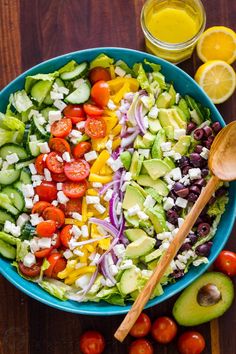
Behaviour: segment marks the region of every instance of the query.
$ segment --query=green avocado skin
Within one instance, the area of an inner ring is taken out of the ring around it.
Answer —
[[[222,273],[216,272],[207,272],[201,276],[187,288],[184,290],[175,303],[173,309],[173,315],[176,320],[180,325],[185,326],[192,326],[199,325],[206,322],[210,321],[215,318],[219,317],[225,313],[231,305],[233,301],[234,297],[234,289],[233,284],[230,278]],[[221,300],[214,305],[208,306],[202,306],[198,304],[197,297],[198,293],[201,288],[208,284],[213,284],[217,286],[221,293]]]

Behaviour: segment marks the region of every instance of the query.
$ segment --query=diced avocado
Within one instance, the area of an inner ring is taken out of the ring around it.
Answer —
[[[142,163],[142,169],[141,167],[140,175],[148,175],[148,173],[146,169]]]
[[[207,322],[224,314],[227,309],[231,306],[234,298],[234,289],[233,284],[230,278],[222,273],[214,272],[209,272],[204,274],[200,277],[187,288],[183,292],[176,301],[173,308],[173,315],[179,324],[185,326],[195,326]]]
[[[133,179],[137,179],[138,176],[141,170],[142,165],[144,158],[144,156],[143,155],[139,155],[137,151],[136,150],[133,154],[131,162],[130,169],[129,168],[132,178]]]
[[[167,126],[163,128],[165,132],[166,136],[169,140],[174,140],[174,127],[172,126]]]
[[[176,108],[172,108],[172,116],[174,120],[175,118],[175,120],[181,129],[186,129],[187,127],[187,123],[185,119],[185,115],[184,117],[181,110],[181,114],[180,115],[180,111],[178,107],[174,107]]]
[[[142,136],[140,135],[138,135],[135,140],[134,143],[134,148],[137,149],[143,148],[143,149],[147,148],[144,143],[143,140]]]
[[[132,181],[131,184],[131,186],[135,187],[143,196],[145,198],[147,197],[147,193],[146,192],[139,184],[134,181]]]
[[[14,247],[8,243],[4,242],[1,238],[0,241],[0,255],[1,255],[6,258],[9,259],[13,259],[11,260],[15,259],[16,255],[16,251],[15,247]]]
[[[149,188],[145,188],[146,193],[149,195],[155,200],[159,203],[161,203],[163,199],[163,198],[154,188],[148,187]]]
[[[165,182],[160,179],[158,179],[154,181],[150,176],[146,175],[139,175],[139,176],[137,179],[137,183],[143,186],[147,187],[151,187],[157,191],[161,196],[167,196],[169,193],[169,191]]]
[[[19,240],[17,238],[2,231],[0,231],[0,240],[1,240],[9,244],[14,246],[15,245],[16,245]]]
[[[156,233],[160,233],[166,231],[167,231],[166,221],[164,215],[160,213],[155,210],[156,209],[150,208],[149,209],[145,211],[149,217],[151,221],[152,222]]]
[[[120,284],[120,291],[125,295],[129,294],[134,291],[138,288],[138,280],[140,276],[140,274],[135,267],[133,267],[124,271],[121,277]]]
[[[185,115],[187,121],[191,120],[190,119],[190,111],[187,104],[185,99],[183,98],[181,98],[178,104],[178,107],[182,110]]]
[[[141,209],[143,208],[143,204],[145,200],[144,196],[141,193],[138,189],[130,185],[128,185],[126,189],[126,190],[122,206],[124,209],[128,210],[137,204],[140,208]]]
[[[160,129],[157,134],[155,139],[151,150],[151,154],[152,158],[156,158],[161,159],[163,157],[163,153],[161,148],[161,144],[165,142],[166,142],[166,137],[164,129]]]
[[[162,160],[167,164],[169,165],[167,166],[169,166],[171,170],[175,168],[176,167],[174,162],[173,161],[170,157],[166,157]]]
[[[164,216],[165,219],[165,211],[162,205],[163,204],[156,204],[153,208],[154,211],[159,213],[160,214]]]
[[[152,146],[155,139],[155,135],[151,134],[150,132],[146,132],[144,136],[143,137],[143,142],[145,146],[145,148],[150,148]]]
[[[139,219],[137,215],[131,216],[129,216],[127,211],[124,211],[124,216],[126,221],[128,225],[134,227],[134,228],[138,228],[139,226]]]
[[[125,256],[129,258],[138,258],[145,255],[151,251],[153,249],[156,242],[157,241],[153,238],[145,236],[143,236],[138,239],[130,243],[127,247],[125,252]]]
[[[162,92],[158,97],[156,102],[156,106],[159,108],[169,108],[171,106],[172,96],[171,94],[165,91],[166,92]]]
[[[123,152],[122,152],[120,156],[121,162],[122,162],[125,169],[128,170],[129,170],[131,163],[131,153],[129,151],[125,151]]]
[[[181,136],[178,142],[173,146],[172,150],[174,150],[176,152],[181,154],[182,155],[186,155],[191,144],[191,136]]]
[[[171,126],[175,129],[179,129],[180,128],[178,124],[173,117],[172,113],[173,109],[165,109],[163,108],[159,110],[159,114],[158,116],[161,124],[163,128],[170,126]]]
[[[171,84],[169,89],[169,93],[171,96],[170,107],[174,105],[176,101],[176,92],[173,85]]]
[[[148,128],[152,134],[156,134],[161,128],[161,125],[158,119],[154,119],[148,118],[149,127]]]
[[[160,159],[149,159],[151,160],[147,160],[143,163],[150,176],[153,180],[155,180],[163,176],[171,170],[168,165],[163,161]]]
[[[41,102],[42,103],[49,92],[51,88],[52,84],[52,81],[46,80],[39,80],[41,81],[37,81],[33,86],[31,90],[31,95],[34,100],[36,100],[41,106]]]
[[[186,122],[187,123],[188,122],[187,118],[185,114],[178,106],[174,106],[174,107],[177,111],[182,120]]]
[[[126,229],[125,232],[125,234],[129,241],[133,242],[134,241],[140,238],[141,237],[146,236],[146,237],[148,236],[145,231],[144,231],[141,229]]]
[[[156,250],[145,256],[144,259],[145,262],[148,263],[158,258],[162,255],[162,251],[160,249],[156,249]]]

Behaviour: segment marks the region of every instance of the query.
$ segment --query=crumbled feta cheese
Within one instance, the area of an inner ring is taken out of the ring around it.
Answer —
[[[108,150],[109,153],[112,153],[112,141],[110,138],[106,143],[105,145],[107,150]]]
[[[19,158],[17,154],[15,153],[11,153],[13,154],[10,154],[6,156],[6,160],[9,165],[13,164],[19,161]]]
[[[186,208],[188,202],[187,199],[181,198],[182,197],[178,197],[176,200],[175,204],[180,207],[182,208]]]
[[[110,99],[109,100],[107,106],[109,110],[115,110],[116,108],[116,106],[114,102]]]
[[[109,279],[107,278],[105,282],[105,285],[108,287],[113,287],[114,286],[113,282]]]
[[[122,209],[122,204],[123,203],[119,202],[118,201],[116,209],[116,213],[117,215],[121,215]]]
[[[64,95],[61,93],[53,91],[51,91],[50,94],[51,99],[54,100],[59,100],[63,99]]]
[[[21,229],[20,226],[16,226],[15,224],[10,222],[11,221],[6,220],[4,226],[4,231],[7,233],[9,233],[16,237],[19,237],[21,233]]]
[[[57,100],[59,99],[55,100],[53,104],[58,110],[62,111],[68,106],[61,100]]]
[[[24,198],[25,200],[25,205],[26,209],[32,209],[33,207],[33,200],[30,198],[26,197]]]
[[[50,248],[51,246],[51,240],[53,239],[45,237],[40,237],[38,240],[38,245],[40,249]]]
[[[173,156],[175,161],[180,160],[182,156],[181,155],[180,153],[176,152],[175,152]]]
[[[43,180],[43,176],[39,175],[32,175],[31,178],[33,182],[41,182]]]
[[[77,238],[81,236],[82,233],[79,227],[75,225],[73,225],[71,229],[71,234],[73,234],[73,236]]]
[[[201,157],[207,160],[209,156],[209,152],[210,152],[207,148],[203,147],[202,152],[200,154]]]
[[[147,278],[151,277],[152,273],[153,275],[153,271],[145,269],[144,268],[141,272],[142,276],[145,277],[149,277]]]
[[[92,266],[97,264],[100,258],[101,257],[99,253],[96,253],[91,263],[89,264]]]
[[[62,155],[62,159],[67,162],[70,162],[71,160],[70,153],[66,151],[66,153],[65,151]]]
[[[24,196],[25,197],[29,197],[29,198],[34,196],[34,189],[32,185],[30,184],[23,184],[22,187],[22,192]]]
[[[50,152],[50,149],[47,142],[42,142],[44,143],[38,143],[38,147],[40,148],[40,152],[46,154]]]
[[[88,237],[89,236],[88,229],[87,225],[83,225],[81,228],[83,238],[84,237]]]
[[[87,264],[85,263],[79,263],[81,262],[77,263],[75,266],[75,269],[77,269],[85,267]]]
[[[201,172],[200,168],[191,168],[193,169],[189,169],[188,173],[191,180],[200,179],[201,177]]]
[[[85,121],[80,121],[82,122],[79,122],[76,124],[76,128],[79,130],[81,130],[85,128]]]
[[[128,180],[127,182],[125,182],[121,188],[121,191],[124,192],[125,192],[125,191],[127,187],[130,183]]]
[[[94,208],[101,214],[103,214],[106,210],[106,208],[102,205],[99,203],[98,204],[94,204]]]
[[[32,162],[30,165],[29,163],[29,168],[32,175],[36,175],[37,173],[37,171],[34,164]]]
[[[185,185],[183,186],[187,186],[190,185],[190,179],[188,174],[184,176],[179,180],[179,181]]]
[[[174,181],[177,181],[181,179],[182,177],[181,169],[178,167],[174,169],[170,172],[170,173]]]
[[[122,244],[118,244],[116,245],[115,245],[113,249],[115,254],[118,258],[123,257],[125,253],[125,246]]]
[[[124,261],[120,266],[119,268],[122,270],[128,269],[132,267],[133,265],[133,261],[130,259],[126,259],[128,260],[124,260]]]
[[[184,219],[182,218],[178,218],[178,227],[180,228],[184,222]]]
[[[37,141],[37,136],[35,135],[31,135],[30,137],[30,141],[33,142]]]
[[[135,205],[129,209],[128,210],[127,212],[129,216],[133,216],[135,215],[141,210],[139,205],[137,204]]]
[[[175,154],[176,153],[172,150],[170,151],[163,152],[163,156],[166,157],[173,157]]]
[[[152,107],[148,114],[148,116],[152,119],[156,119],[158,116],[159,110],[158,108],[154,106],[155,107]]]
[[[199,266],[199,265],[204,263],[205,264],[209,263],[208,259],[205,257],[201,257],[197,258],[197,259],[193,261],[193,265],[195,266]]]
[[[179,230],[179,228],[175,228],[172,232],[172,236],[175,237]]]
[[[143,156],[148,159],[150,155],[150,149],[138,149],[138,153],[142,156]]]
[[[186,256],[179,254],[177,257],[179,261],[185,264],[186,264],[188,259],[187,258]]]
[[[114,264],[113,259],[111,254],[110,253],[105,256],[107,261],[108,266],[110,266]]]
[[[115,73],[118,75],[116,76],[123,77],[126,75],[126,71],[121,68],[122,67],[116,66],[115,69]]]
[[[7,170],[9,166],[8,162],[4,161],[3,160],[2,166],[2,170]]]
[[[56,200],[55,200],[50,203],[54,206],[58,206],[59,202]]]
[[[24,257],[23,262],[23,263],[25,267],[29,267],[29,268],[33,266],[36,262],[36,258],[35,257],[32,253],[29,253]]]
[[[59,191],[57,194],[57,198],[59,202],[59,203],[64,204],[66,204],[69,200],[69,198],[62,192],[64,191]]]
[[[44,172],[45,180],[48,181],[52,181],[51,172],[46,168],[44,168]]]
[[[179,268],[177,269],[184,270],[185,268],[185,264],[181,262],[177,259],[176,261],[175,259],[175,265]]]
[[[100,203],[100,197],[98,196],[86,196],[86,203],[89,204],[96,204]]]
[[[109,268],[110,272],[113,276],[116,276],[118,274],[118,270],[117,266],[113,264],[113,266],[112,264]]]
[[[186,134],[186,130],[184,129],[174,129],[174,138],[175,140],[179,140],[181,136],[187,135]]]
[[[44,125],[46,122],[45,118],[40,114],[40,116],[39,114],[37,120],[39,125]]]
[[[67,89],[67,88],[62,86],[58,86],[57,90],[60,94],[61,93],[65,95],[69,94],[69,89]]]
[[[36,226],[37,225],[41,222],[45,220],[41,217],[40,217],[38,213],[34,213],[36,214],[31,214],[30,217],[30,222],[32,226]]]
[[[39,195],[36,194],[33,198],[33,204],[36,204],[39,200]]]
[[[144,205],[145,208],[152,208],[156,203],[155,199],[154,199],[149,195],[148,195],[145,200],[143,205]]]
[[[170,244],[168,241],[164,241],[161,246],[162,251],[163,250],[167,250],[169,248]]]
[[[63,256],[67,259],[69,259],[73,257],[73,254],[71,250],[67,249],[64,253],[63,251]]]
[[[96,159],[97,159],[98,155],[97,155],[96,151],[91,151],[89,152],[85,154],[84,153],[84,157],[87,162],[92,161]]]
[[[171,232],[163,232],[158,234],[157,233],[156,238],[159,240],[169,240],[171,236]]]
[[[122,166],[123,168],[123,164],[119,156],[115,161],[111,156],[107,161],[106,164],[115,172],[121,168]]]
[[[108,189],[104,197],[104,200],[108,202],[110,201],[113,195],[113,190],[112,189]]]
[[[144,221],[149,219],[149,217],[146,213],[142,211],[138,211],[138,213],[137,214],[140,219],[140,220],[144,220]]]
[[[38,239],[34,238],[33,238],[29,241],[30,243],[30,249],[32,253],[34,253],[40,249],[38,245]]]
[[[170,266],[173,271],[177,270],[177,268],[175,264],[175,262],[173,259],[170,264]]]
[[[173,198],[169,197],[165,200],[165,201],[163,205],[164,210],[168,211],[170,209],[175,205],[174,200]]]
[[[24,213],[20,215],[17,220],[16,225],[20,227],[22,227],[30,218],[28,214]]]
[[[63,185],[64,184],[60,182],[56,184],[57,190],[60,191],[62,190]]]
[[[82,137],[82,133],[80,131],[73,129],[71,130],[73,131],[71,131],[69,136],[72,138],[81,138]]]
[[[165,152],[172,150],[171,149],[171,142],[162,142],[160,146],[162,151]]]
[[[102,186],[102,183],[98,182],[93,182],[92,185],[94,188],[102,188],[103,184]]]
[[[148,117],[146,116],[143,117],[143,122],[144,128],[148,129],[149,125]]]
[[[74,254],[80,257],[84,256],[84,252],[83,252],[78,249],[74,249],[73,252]]]
[[[169,230],[169,231],[173,231],[175,228],[175,226],[167,221],[166,220],[166,225]]]
[[[73,219],[80,221],[82,221],[82,215],[80,213],[76,212],[72,212],[71,215]]]

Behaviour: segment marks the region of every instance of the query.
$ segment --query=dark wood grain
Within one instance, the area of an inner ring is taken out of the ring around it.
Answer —
[[[105,46],[118,46],[144,50],[144,45],[143,37],[139,22],[140,10],[145,0],[0,0],[0,87],[3,87],[20,73],[43,60],[68,52],[92,47]],[[113,334],[122,320],[123,316],[97,318],[92,316],[82,316],[66,313],[53,309],[25,296],[4,279],[0,278],[0,354],[76,354],[80,353],[78,346],[80,333],[88,329],[99,329],[104,333],[107,343],[106,354],[115,354],[128,353],[129,337],[122,345],[113,339]],[[203,0],[204,5],[207,11],[207,26],[219,24],[231,26],[236,31],[236,0]],[[231,308],[219,321],[220,345],[222,354],[236,354],[236,337],[234,333],[236,322],[236,301]],[[225,120],[229,122],[235,118],[236,112],[235,94],[230,100],[218,107]],[[158,306],[146,311],[152,319],[159,315],[170,315],[175,297]],[[195,54],[191,59],[179,65],[192,76],[200,63]],[[204,334],[207,344],[204,354],[217,353],[211,351],[210,324],[205,324],[196,328]],[[177,354],[176,343],[167,346],[155,345],[155,353],[164,354]],[[226,247],[236,251],[235,237],[236,233],[235,229]],[[185,329],[180,328],[180,333]]]

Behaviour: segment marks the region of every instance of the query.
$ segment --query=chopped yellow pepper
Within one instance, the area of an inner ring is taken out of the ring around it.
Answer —
[[[111,240],[110,238],[106,238],[104,239],[103,239],[98,242],[100,248],[104,250],[108,250],[110,246]]]
[[[82,221],[85,222],[87,221],[87,206],[86,199],[87,198],[83,197],[82,204]]]
[[[110,65],[110,69],[109,67],[110,71],[111,79],[114,79],[116,77],[114,65]]]
[[[120,146],[121,142],[121,138],[117,138],[113,141],[112,146],[112,150],[115,150]]]
[[[125,82],[123,86],[121,88],[115,95],[111,96],[112,101],[116,104],[118,104],[124,96],[127,93],[131,91],[130,88],[129,83],[127,82]]]
[[[97,139],[93,139],[91,140],[92,144],[92,149],[96,151],[100,151],[106,148],[106,144],[108,140],[108,136],[105,136],[107,137]]]
[[[65,218],[65,224],[69,224],[79,226],[79,227],[83,226],[84,222],[74,219],[70,218]]]
[[[96,266],[87,266],[77,269],[70,273],[70,274],[65,280],[65,284],[70,285],[72,285],[78,277],[78,276],[89,273],[94,273],[96,269]]]
[[[109,175],[113,173],[113,170],[107,165],[105,165],[101,168],[100,173],[102,175]]]
[[[84,245],[81,250],[84,254],[82,255],[84,256],[80,256],[80,263],[86,263],[87,265],[88,252],[87,247],[86,249]]]
[[[92,173],[90,173],[89,180],[91,182],[99,182],[103,184],[105,184],[112,181],[113,177],[108,175],[106,176],[102,176]],[[83,203],[82,202],[82,207],[83,207]],[[82,209],[83,212],[83,208]]]
[[[87,190],[87,194],[93,196],[97,196],[98,194],[98,193],[95,189],[91,188],[90,188],[88,189]]]
[[[89,244],[85,245],[85,246],[90,253],[94,252],[96,248],[96,244],[93,245],[93,246],[90,244]]]
[[[129,85],[129,91],[126,92],[130,92],[130,91],[134,92],[138,91],[139,87],[139,82],[134,78],[133,78],[118,77],[114,79],[106,82],[108,83],[111,93],[111,95],[115,95],[118,91],[120,91],[122,87],[125,83]]]
[[[75,268],[76,262],[77,264],[76,260],[69,260],[71,261],[67,261],[67,264],[65,269],[57,274],[58,278],[63,279],[67,277]]]
[[[118,119],[117,117],[113,115],[114,116],[107,117],[103,117],[104,121],[105,119],[106,125],[106,135],[109,135],[111,131],[116,125],[118,123]]]
[[[115,136],[119,134],[120,134],[122,127],[120,124],[118,124],[112,129],[111,134]]]
[[[95,173],[95,174],[99,173],[101,169],[106,163],[110,156],[109,152],[107,150],[103,150],[93,164],[90,170],[90,173]]]

